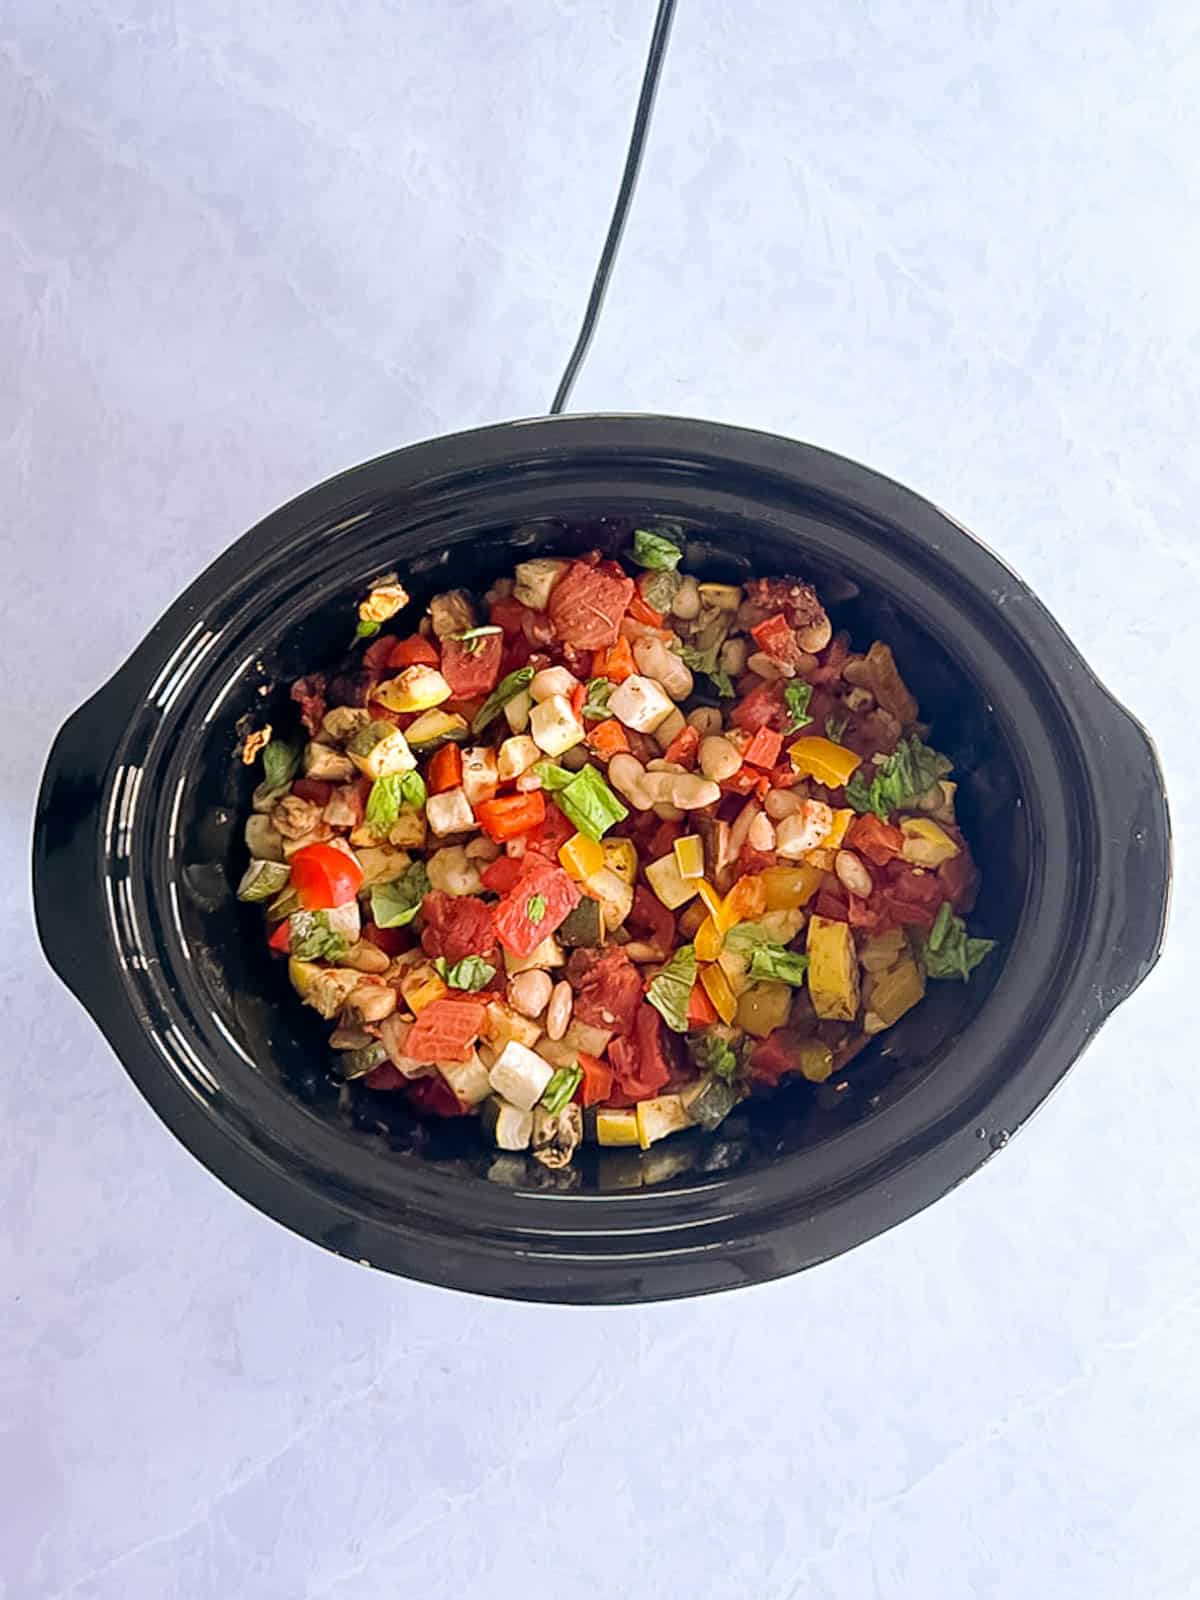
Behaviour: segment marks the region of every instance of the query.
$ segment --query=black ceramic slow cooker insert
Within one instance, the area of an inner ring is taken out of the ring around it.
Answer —
[[[860,465],[781,438],[698,421],[632,416],[571,416],[497,426],[421,444],[360,466],[308,492],[248,532],[186,591],[117,674],[67,722],[52,748],[39,799],[34,848],[35,905],[44,949],[161,1118],[203,1163],[263,1212],[343,1255],[429,1282],[521,1298],[597,1303],[661,1299],[765,1280],[817,1263],[887,1229],[945,1192],[1001,1148],[1063,1076],[1100,1024],[1152,968],[1161,946],[1169,881],[1169,826],[1161,775],[1147,734],[1101,687],[1046,610],[1004,564],[932,504]],[[394,568],[419,602],[451,584],[482,588],[525,557],[612,545],[637,521],[672,518],[688,530],[688,568],[712,579],[793,572],[818,585],[837,627],[890,643],[960,781],[960,815],[985,877],[977,921],[1000,945],[967,986],[944,982],[835,1080],[748,1103],[711,1136],[695,1131],[646,1152],[588,1150],[576,1174],[554,1174],[486,1147],[474,1122],[440,1128],[413,1119],[401,1096],[342,1089],[329,1074],[325,1025],[298,1005],[264,947],[258,911],[235,900],[253,774],[236,757],[243,718],[290,726],[289,682],[342,656],[354,606],[373,579]]]

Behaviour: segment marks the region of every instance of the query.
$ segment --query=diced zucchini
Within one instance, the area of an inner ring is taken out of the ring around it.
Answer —
[[[788,984],[765,981],[753,984],[739,998],[737,1013],[737,1024],[756,1037],[764,1038],[775,1029],[786,1025],[790,1012],[793,991]]]
[[[711,1072],[682,1091],[680,1097],[687,1114],[693,1122],[707,1131],[711,1131],[721,1123],[737,1103],[738,1095],[731,1082]]]
[[[636,880],[638,861],[636,848],[632,840],[624,838],[607,838],[602,841],[605,867],[623,881],[630,885],[634,884]]]
[[[506,722],[513,734],[524,734],[528,727],[532,705],[532,698],[527,689],[523,689],[507,701],[503,709]]]
[[[602,944],[604,933],[602,908],[598,900],[584,896],[568,915],[555,934],[561,945],[567,948],[593,948]]]
[[[904,841],[900,854],[906,862],[924,868],[935,869],[960,853],[959,847],[938,823],[930,818],[908,818],[899,823]]]
[[[870,978],[865,997],[864,1031],[871,1033],[879,1032],[893,1024],[924,997],[925,985],[923,972],[911,957],[906,957],[892,969]]]
[[[457,713],[449,713],[434,709],[421,715],[404,731],[411,746],[427,749],[433,745],[444,741],[463,742],[469,734],[469,727],[465,718]]]
[[[694,898],[698,892],[696,880],[685,878],[681,873],[673,852],[649,864],[645,869],[646,879],[660,902],[669,910],[676,910]]]
[[[462,762],[462,790],[470,806],[474,807],[477,803],[494,797],[499,781],[498,765],[496,751],[488,747],[474,746],[463,751]]]
[[[510,1151],[522,1151],[528,1148],[532,1136],[533,1112],[514,1106],[500,1098],[493,1096],[484,1103],[481,1115],[484,1129],[498,1148]]]
[[[550,970],[565,965],[565,958],[553,934],[543,941],[526,957],[517,957],[505,949],[504,958],[506,974],[513,977],[522,972],[534,969]]]
[[[555,1069],[541,1056],[514,1039],[507,1043],[489,1073],[490,1086],[498,1095],[523,1111],[531,1111],[541,1097]]]
[[[673,848],[676,864],[680,874],[685,880],[703,877],[705,865],[703,839],[698,835],[688,835],[675,841]]]
[[[810,920],[807,937],[807,951],[809,956],[808,987],[816,1014],[822,1018],[852,1021],[857,1014],[859,997],[859,968],[852,933],[847,923],[814,915]]]
[[[638,1143],[642,1149],[648,1149],[652,1144],[674,1132],[681,1131],[690,1125],[691,1120],[679,1094],[672,1093],[659,1096],[639,1102],[635,1108]]]
[[[537,1042],[542,1031],[536,1022],[522,1015],[502,1001],[493,999],[487,1003],[483,1027],[483,1037],[499,1053],[509,1041],[514,1039],[531,1049]]]
[[[893,929],[886,932],[872,935],[862,947],[859,953],[860,963],[866,973],[881,973],[896,965],[907,951],[906,940],[902,929]]]
[[[247,818],[244,833],[245,844],[252,858],[265,861],[282,863],[284,859],[283,838],[267,815],[255,813]]]
[[[834,1058],[832,1049],[823,1041],[812,1039],[800,1041],[796,1046],[796,1058],[801,1074],[806,1080],[816,1083],[824,1082],[831,1076],[834,1069]]]
[[[261,902],[271,898],[282,891],[289,881],[291,869],[283,863],[260,859],[251,861],[238,886],[237,899],[247,902]]]
[[[542,557],[519,563],[515,566],[514,573],[515,582],[514,597],[523,604],[537,611],[546,611],[551,592],[569,564],[565,559]]]
[[[602,1146],[635,1146],[639,1144],[638,1122],[635,1111],[627,1109],[602,1109],[597,1111],[595,1123],[597,1143]]]
[[[288,962],[288,974],[292,987],[303,1002],[311,1006],[328,1020],[333,1020],[349,996],[362,980],[362,974],[351,969],[326,968],[291,956]]]
[[[377,685],[373,691],[373,698],[393,712],[406,714],[426,711],[441,704],[452,697],[452,690],[441,672],[427,665],[415,664],[402,671],[397,677]]]
[[[347,751],[355,766],[366,776],[375,779],[414,770],[416,763],[404,732],[389,722],[376,721],[359,730],[348,743]]]
[[[610,868],[606,867],[587,878],[585,886],[589,894],[600,902],[605,928],[611,933],[624,922],[632,909],[634,894],[633,884],[617,876]]]
[[[438,1071],[461,1103],[471,1107],[487,1100],[492,1090],[488,1071],[484,1066],[475,1052],[466,1061],[438,1063]]]

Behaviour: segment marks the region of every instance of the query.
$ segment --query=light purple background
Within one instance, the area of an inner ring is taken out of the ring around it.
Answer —
[[[400,443],[544,407],[575,333],[618,175],[653,9],[651,0],[371,0],[323,5],[272,0],[7,0],[0,8],[0,482],[3,486],[5,696],[0,1119],[0,1594],[10,1600],[362,1600],[687,1595],[690,1600],[997,1600],[1025,1592],[1067,1600],[1183,1600],[1200,1592],[1196,974],[1196,666],[1200,309],[1200,23],[1193,0],[887,0],[683,0],[640,195],[577,407],[709,415],[805,438],[870,462],[948,507],[1031,580],[1107,681],[1155,730],[1174,791],[1179,866],[1171,953],[1033,1125],[966,1187],[898,1232],[803,1278],[719,1299],[614,1313],[540,1309],[468,1299],[371,1274],[296,1239],[222,1189],[163,1130],[33,946],[25,863],[33,792],[51,735],[212,556],[269,509],[332,472]]]

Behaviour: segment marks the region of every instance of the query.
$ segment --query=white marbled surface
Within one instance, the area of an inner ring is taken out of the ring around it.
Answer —
[[[651,0],[91,0],[7,0],[0,8],[0,480],[3,487],[5,739],[1,844],[11,891],[0,911],[3,1131],[0,1141],[0,1594],[13,1600],[351,1600],[686,1595],[697,1600],[1008,1600],[1180,1600],[1200,1594],[1196,1051],[1189,1039],[1198,958],[1194,630],[1199,602],[1200,22],[1193,0],[682,1],[644,181],[578,407],[706,414],[807,438],[877,465],[948,507],[1021,570],[1160,742],[1176,807],[1178,880],[1168,956],[1045,1110],[980,1176],[900,1231],[808,1276],[719,1299],[618,1312],[550,1310],[469,1299],[364,1272],[293,1237],[221,1188],[163,1130],[33,945],[26,860],[33,793],[52,733],[215,553],[275,504],[340,468],[406,441],[544,407],[575,332],[619,170],[652,14]]]

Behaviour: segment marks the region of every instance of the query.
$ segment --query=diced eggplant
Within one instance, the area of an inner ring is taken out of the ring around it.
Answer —
[[[484,1067],[477,1054],[473,1053],[467,1061],[438,1063],[438,1070],[460,1102],[471,1107],[486,1100],[492,1094],[488,1070]]]
[[[732,1110],[738,1099],[737,1092],[727,1080],[711,1073],[701,1078],[697,1083],[690,1085],[681,1092],[680,1098],[691,1120],[706,1131],[710,1131],[718,1126]]]
[[[245,845],[253,859],[280,863],[284,860],[283,837],[275,827],[269,815],[254,813],[247,820],[244,832]]]
[[[259,902],[268,900],[282,891],[288,883],[290,876],[289,866],[279,862],[259,859],[251,861],[238,886],[237,899],[247,902]]]
[[[481,1114],[484,1131],[493,1141],[498,1148],[510,1151],[522,1151],[528,1148],[532,1136],[533,1114],[531,1110],[524,1110],[497,1096],[492,1096],[484,1102]]]
[[[578,1104],[569,1102],[557,1112],[550,1112],[539,1106],[534,1108],[532,1115],[532,1151],[535,1159],[550,1170],[558,1170],[568,1166],[583,1137],[582,1111]]]
[[[338,1056],[336,1064],[343,1078],[349,1081],[366,1075],[388,1059],[387,1052],[383,1045],[377,1041],[372,1041],[368,1046],[343,1053]]]
[[[514,570],[515,584],[514,594],[517,600],[536,611],[546,611],[552,589],[570,564],[566,560],[542,557],[517,564]]]
[[[324,968],[312,962],[293,957],[288,960],[289,981],[301,1000],[310,1005],[328,1020],[332,1020],[338,1013],[349,996],[362,980],[362,975],[353,969]]]
[[[638,1142],[642,1149],[646,1149],[659,1140],[690,1126],[691,1120],[678,1094],[666,1094],[638,1102],[636,1109],[636,1125]]]
[[[470,594],[465,589],[455,589],[434,597],[430,602],[429,611],[434,634],[440,640],[455,634],[466,632],[476,625],[475,610]]]
[[[604,936],[604,925],[601,905],[597,900],[584,896],[559,927],[556,935],[560,943],[567,948],[591,948],[602,944]]]
[[[413,770],[416,766],[416,760],[409,747],[405,733],[388,721],[373,721],[354,734],[347,746],[348,755],[360,772],[373,779]]]
[[[353,777],[355,772],[354,762],[346,755],[329,745],[310,740],[304,750],[303,764],[305,777],[342,784]]]
[[[469,735],[469,726],[465,718],[457,713],[448,713],[435,708],[418,717],[405,731],[405,736],[412,747],[421,749],[423,753],[430,753],[434,746],[446,742],[464,743]]]
[[[528,1047],[513,1039],[506,1044],[489,1075],[491,1087],[497,1094],[522,1110],[531,1110],[537,1103],[555,1071],[550,1064]]]
[[[599,1058],[603,1056],[613,1036],[613,1031],[573,1018],[566,1030],[561,1042],[577,1052],[581,1052]]]
[[[514,976],[522,972],[535,969],[549,970],[563,966],[566,962],[555,936],[551,935],[544,940],[526,957],[516,957],[505,948],[504,955],[505,968],[507,976]]]

